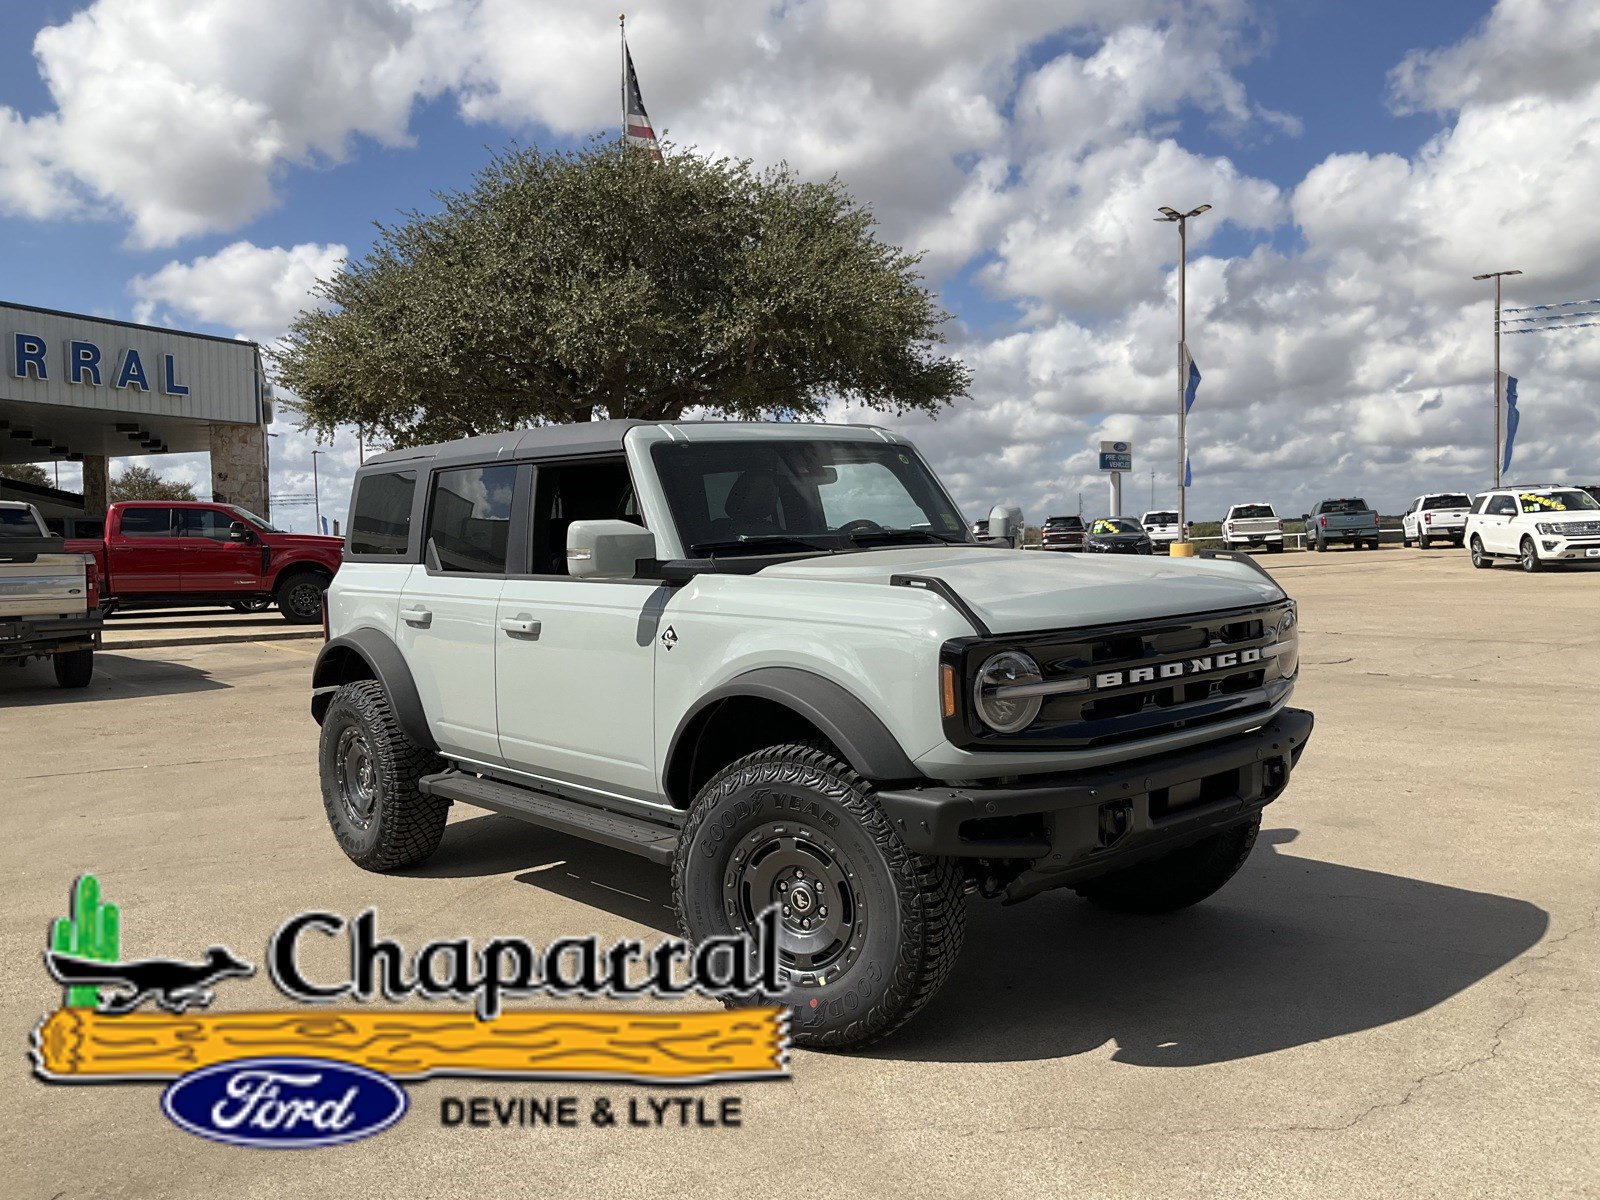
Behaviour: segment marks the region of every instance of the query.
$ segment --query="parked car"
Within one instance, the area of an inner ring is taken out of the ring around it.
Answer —
[[[105,517],[104,539],[67,539],[66,548],[95,556],[100,576],[100,602],[103,610],[216,604],[261,605],[265,601],[275,602],[282,616],[291,623],[314,624],[321,620],[321,595],[341,564],[342,538],[285,533],[239,506],[201,502],[129,501],[111,505]]]
[[[1080,551],[1084,549],[1085,525],[1081,516],[1075,515],[1049,516],[1041,529],[1041,545],[1043,550],[1062,551]]]
[[[1181,540],[1178,512],[1170,510],[1155,510],[1141,514],[1140,523],[1155,546],[1169,546],[1173,543]]]
[[[1600,502],[1581,488],[1537,487],[1492,490],[1476,497],[1466,522],[1466,537],[1474,567],[1490,568],[1497,557],[1515,558],[1525,571],[1533,572],[1558,561],[1600,560]]]
[[[1414,542],[1424,551],[1437,541],[1448,540],[1458,547],[1464,545],[1466,520],[1472,504],[1470,496],[1460,493],[1437,493],[1416,497],[1402,517],[1403,544],[1409,547]]]
[[[1084,551],[1095,553],[1138,554],[1147,555],[1153,553],[1153,542],[1139,521],[1129,517],[1106,517],[1097,519],[1093,522],[1084,540]]]
[[[21,666],[31,658],[50,658],[58,685],[65,688],[87,687],[93,675],[95,649],[101,644],[102,613],[98,609],[94,559],[66,549],[63,540],[52,536],[34,505],[18,502],[0,502],[0,660]]]
[[[1246,547],[1266,547],[1275,553],[1283,550],[1283,523],[1270,504],[1261,502],[1232,505],[1222,524],[1222,537],[1224,548],[1231,551]]]
[[[539,428],[375,455],[357,470],[346,561],[327,593],[330,637],[314,665],[310,708],[320,727],[322,802],[339,848],[361,868],[386,872],[418,865],[438,848],[452,801],[491,809],[670,864],[674,906],[689,937],[761,932],[771,911],[784,989],[754,998],[787,1006],[798,1043],[845,1048],[880,1039],[917,1013],[949,975],[962,941],[968,892],[1016,901],[1059,887],[1124,913],[1166,913],[1201,901],[1235,874],[1254,844],[1263,807],[1281,794],[1313,728],[1312,714],[1287,707],[1299,667],[1296,606],[1261,569],[1232,560],[1081,559],[979,546],[915,446],[895,432],[844,426],[616,421]]]
[[[1319,552],[1327,550],[1329,545],[1342,542],[1350,545],[1355,549],[1378,549],[1380,545],[1380,529],[1379,514],[1358,497],[1320,500],[1306,517],[1306,531],[1309,549]]]

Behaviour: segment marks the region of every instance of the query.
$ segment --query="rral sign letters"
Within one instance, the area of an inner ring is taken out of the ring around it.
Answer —
[[[24,332],[13,334],[11,365],[13,377],[49,381],[52,370],[59,369],[68,383],[97,387],[110,386],[119,389],[132,389],[148,393],[158,388],[161,393],[176,397],[188,397],[190,388],[179,380],[175,356],[171,354],[151,355],[148,363],[139,350],[129,347],[109,357],[94,342],[74,339],[66,342],[58,355],[52,355],[46,338]]]

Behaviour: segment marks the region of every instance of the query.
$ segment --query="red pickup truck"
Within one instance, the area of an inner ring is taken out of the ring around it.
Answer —
[[[68,538],[65,549],[93,555],[99,570],[101,611],[122,607],[169,607],[224,603],[239,608],[258,608],[273,600],[286,620],[299,624],[315,624],[321,620],[321,597],[341,563],[343,538],[284,533],[249,511],[232,505],[201,502],[131,501],[111,504],[105,519],[103,539]]]

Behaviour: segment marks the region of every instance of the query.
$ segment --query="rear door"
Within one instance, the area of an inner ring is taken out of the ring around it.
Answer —
[[[149,504],[131,504],[120,510],[120,523],[114,536],[107,541],[106,551],[114,595],[125,597],[183,592],[182,571],[186,547],[181,531],[179,510],[171,505]]]
[[[573,462],[538,464],[533,482],[527,572],[508,577],[500,595],[495,645],[501,755],[506,765],[531,775],[631,799],[655,800],[658,794],[654,739],[654,668],[664,622],[661,613],[672,590],[654,581],[572,579],[566,572],[566,531],[576,519],[621,519],[641,524],[625,459],[619,456]]]
[[[496,610],[505,578],[518,476],[530,470],[515,464],[492,463],[435,470],[431,475],[423,535],[424,563],[412,566],[401,599],[395,638],[412,672],[425,713],[441,749],[451,757],[497,765],[500,759],[495,703]]]
[[[261,544],[238,515],[219,508],[188,508],[177,510],[184,546],[182,575],[184,590],[193,593],[245,594],[262,590],[261,574],[262,554]],[[245,540],[233,540],[232,527],[236,523],[246,528]]]

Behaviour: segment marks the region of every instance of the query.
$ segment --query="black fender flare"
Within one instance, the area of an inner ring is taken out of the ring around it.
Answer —
[[[320,652],[313,668],[311,709],[313,717],[320,725],[337,687],[348,679],[345,665],[351,655],[361,660],[384,689],[403,731],[418,746],[437,752],[438,746],[430,730],[415,682],[400,650],[390,638],[376,629],[362,628],[329,640]]]
[[[673,734],[664,763],[663,779],[671,780],[687,735],[699,728],[714,709],[729,700],[748,697],[759,698],[781,704],[813,724],[839,750],[853,770],[874,784],[916,780],[923,778],[892,733],[864,702],[839,684],[811,672],[794,667],[767,667],[744,672],[707,693],[681,718]]]

